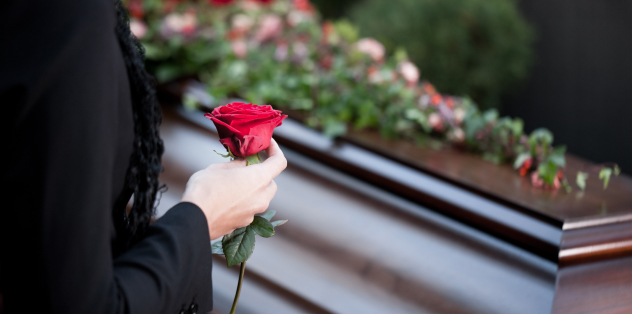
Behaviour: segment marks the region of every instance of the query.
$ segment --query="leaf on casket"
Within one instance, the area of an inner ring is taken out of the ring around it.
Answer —
[[[603,180],[604,182],[604,190],[607,188],[610,178],[613,172],[612,168],[606,167],[605,167],[601,169],[599,173],[599,179]]]
[[[270,221],[272,217],[277,213],[275,212],[277,211],[271,210],[264,213],[264,214],[259,217],[261,217],[269,221]]]
[[[541,178],[547,183],[552,186],[554,184],[554,180],[557,175],[558,171],[558,169],[557,165],[550,161],[549,162],[539,165],[538,169],[539,177]]]
[[[252,229],[255,233],[263,237],[267,238],[272,236],[275,234],[273,226],[269,221],[264,218],[260,216],[255,216],[253,222],[247,227]]]
[[[287,220],[278,220],[270,223],[274,227],[276,227],[284,224],[289,221]]]
[[[565,156],[566,146],[557,146],[549,156],[548,159],[550,161],[556,165],[560,167],[565,167]]]
[[[258,155],[258,153],[256,153],[256,154],[245,157],[246,161],[247,161],[247,165],[253,165],[258,164],[260,159]]]
[[[528,152],[524,152],[520,154],[519,154],[515,160],[514,165],[514,169],[518,169],[519,168],[523,165],[525,161],[531,157],[531,154]]]
[[[211,246],[212,250],[212,254],[224,255],[222,244],[222,241],[215,241]]]
[[[222,246],[227,262],[227,266],[229,267],[245,261],[251,256],[254,250],[255,242],[255,231],[248,226],[234,230],[233,232],[225,236],[222,240]]]
[[[577,185],[581,190],[585,190],[586,185],[586,181],[588,177],[588,173],[578,171],[576,179],[576,183]]]

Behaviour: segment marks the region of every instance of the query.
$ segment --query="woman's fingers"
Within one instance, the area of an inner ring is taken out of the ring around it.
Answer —
[[[257,171],[262,171],[262,172],[267,180],[271,180],[279,175],[287,166],[287,161],[283,153],[278,145],[274,139],[271,139],[270,145],[266,151],[268,157],[263,163],[253,166],[257,166]]]

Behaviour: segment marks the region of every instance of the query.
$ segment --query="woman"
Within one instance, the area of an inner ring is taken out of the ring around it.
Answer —
[[[215,165],[192,175],[181,201],[156,222],[149,226],[159,188],[158,178],[163,147],[157,130],[161,117],[150,79],[144,70],[141,47],[130,34],[126,12],[120,3],[109,0],[11,0],[0,3],[0,100],[5,111],[2,115],[5,163],[2,173],[2,208],[0,212],[0,312],[117,313],[204,313],[212,310],[211,257],[210,241],[248,224],[256,213],[264,212],[277,189],[272,179],[286,167],[286,160],[274,141],[268,151],[269,157],[263,164],[246,167],[244,160]],[[124,209],[133,193],[133,207],[128,216]],[[225,182],[240,182],[239,187]]]

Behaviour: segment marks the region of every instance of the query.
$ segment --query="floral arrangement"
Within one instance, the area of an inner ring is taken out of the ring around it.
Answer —
[[[547,129],[539,129],[525,135],[522,119],[502,117],[493,109],[482,111],[470,98],[442,94],[429,82],[421,80],[421,73],[402,48],[391,55],[386,55],[383,44],[371,38],[359,38],[357,29],[347,21],[321,21],[317,11],[308,0],[129,0],[127,4],[132,18],[130,24],[132,31],[142,42],[146,50],[147,67],[161,83],[183,77],[193,77],[203,82],[214,100],[239,97],[254,103],[264,103],[303,113],[305,125],[322,130],[325,135],[333,137],[343,135],[349,128],[360,129],[366,128],[377,129],[384,137],[405,139],[422,143],[438,143],[433,139],[481,154],[483,158],[495,163],[513,162],[520,175],[530,177],[534,186],[545,189],[571,189],[568,177],[563,173],[565,146],[553,147],[553,135]],[[597,167],[605,188],[611,175],[621,172],[617,165]],[[194,108],[202,99],[194,93],[184,94],[183,103]],[[586,172],[579,172],[574,180],[580,189],[585,189]]]

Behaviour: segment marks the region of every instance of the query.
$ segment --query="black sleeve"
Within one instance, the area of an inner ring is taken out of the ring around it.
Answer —
[[[115,152],[119,150],[119,106],[127,82],[121,82],[125,69],[114,31],[115,18],[112,1],[108,0],[31,0],[5,1],[0,5],[0,92],[3,110],[2,129],[8,149],[3,152],[10,160],[2,171],[2,199],[6,201],[0,212],[0,291],[3,295],[3,312],[108,313],[176,313],[195,305],[199,314],[212,310],[211,252],[208,228],[204,213],[195,205],[187,203],[177,205],[150,227],[147,236],[123,255],[113,260],[111,248],[113,194],[113,174],[117,168]]]

